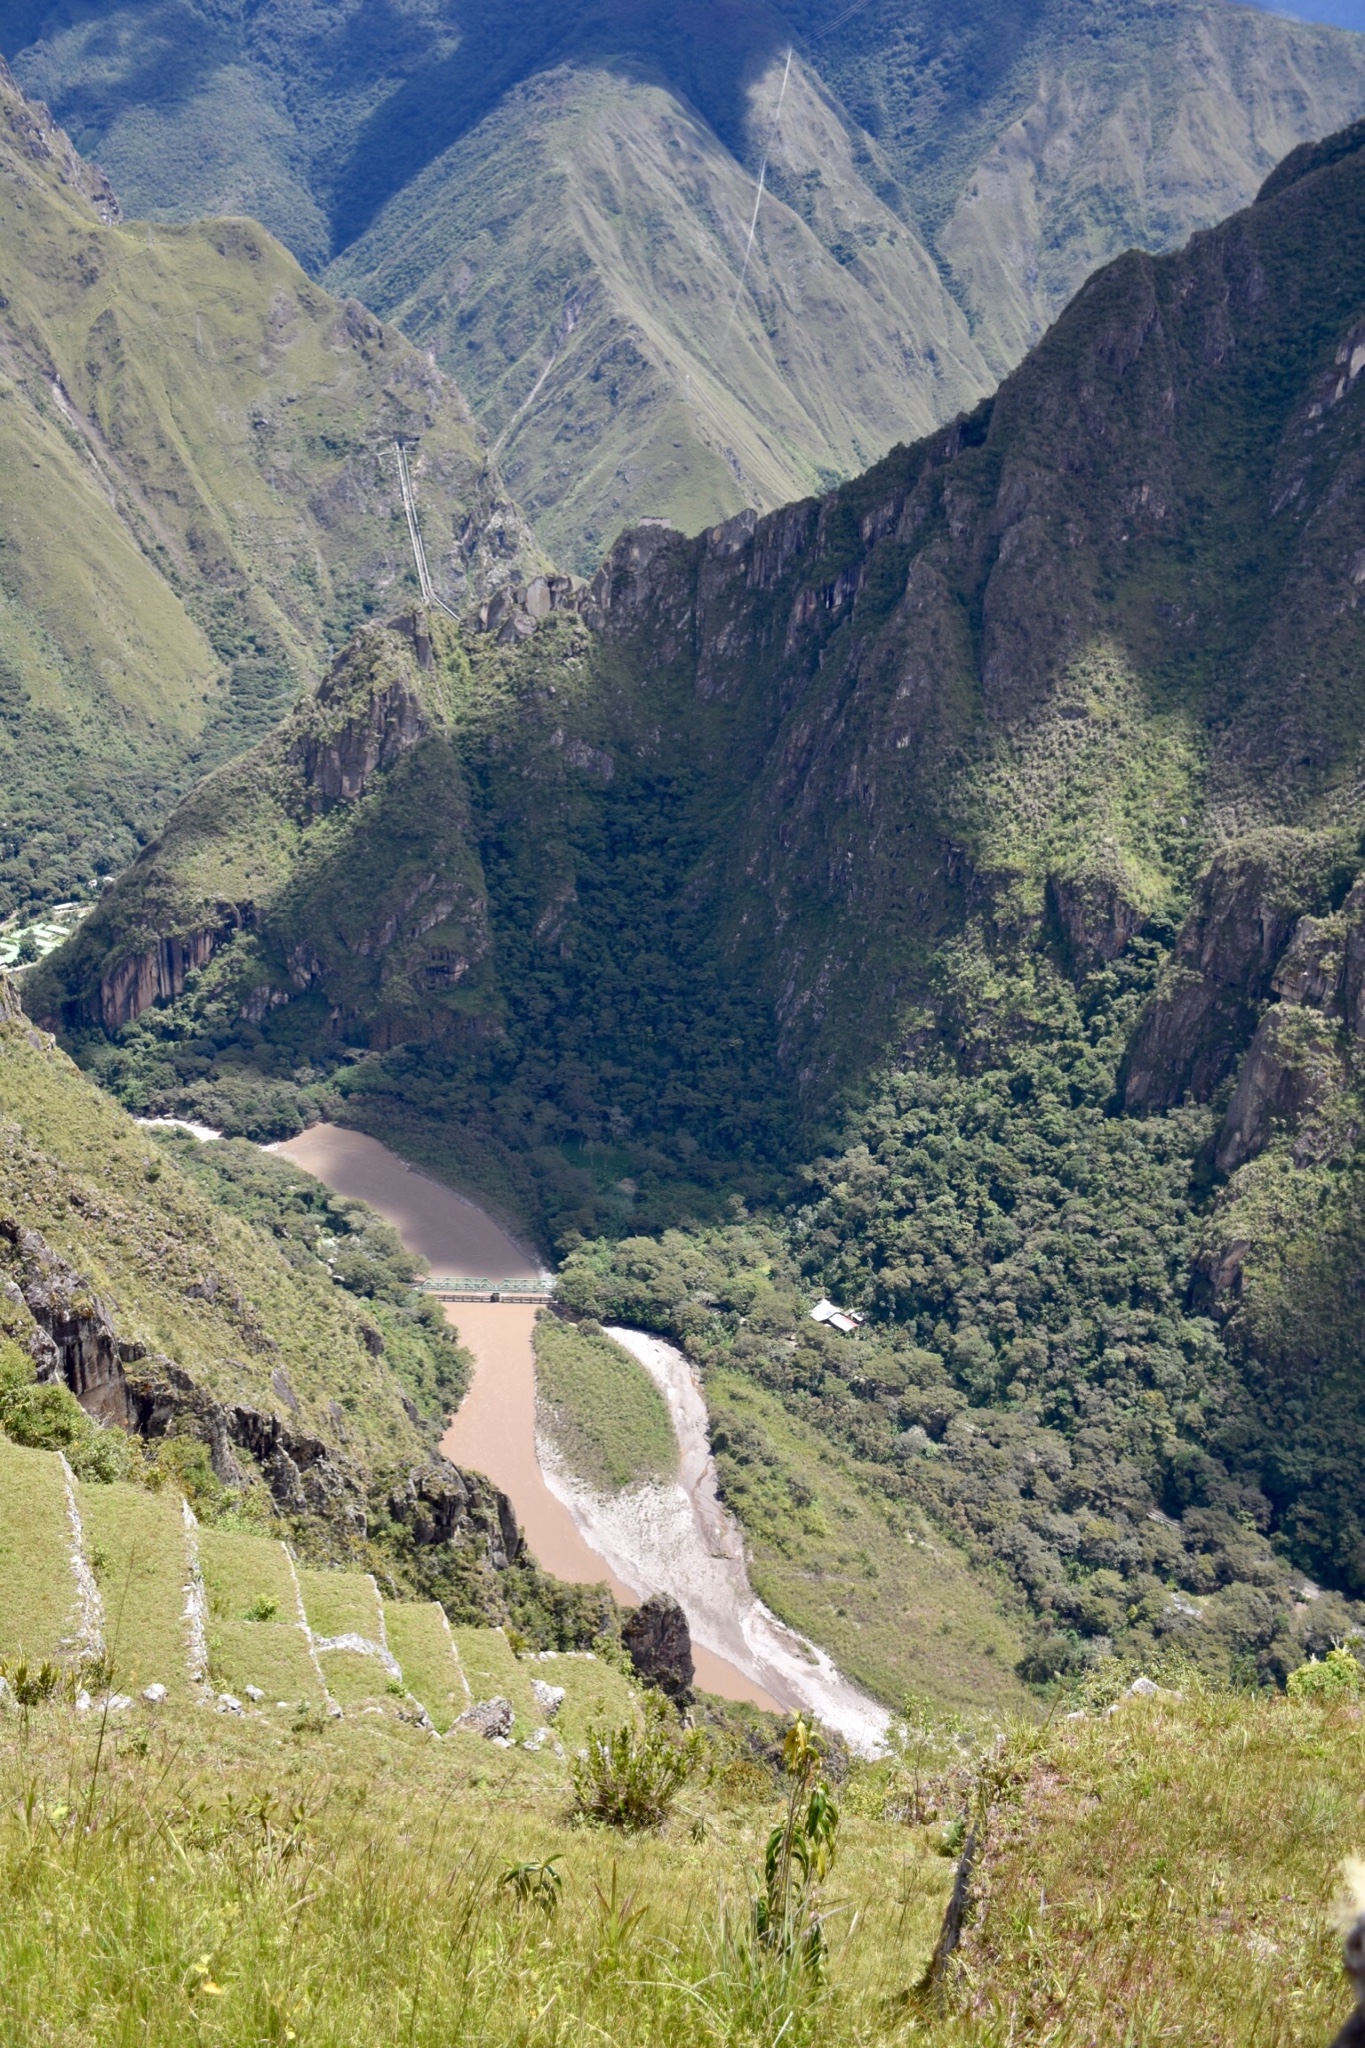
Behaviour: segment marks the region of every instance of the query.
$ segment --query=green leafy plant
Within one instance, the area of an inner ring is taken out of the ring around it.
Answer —
[[[839,1821],[838,1807],[820,1771],[824,1750],[800,1714],[787,1733],[783,1749],[783,1762],[789,1783],[786,1813],[770,1834],[764,1855],[763,1888],[754,1905],[754,1926],[759,1941],[786,1962],[797,1958],[814,1977],[823,1978],[827,1946],[818,1901],[820,1888],[834,1861]]]
[[[704,1744],[698,1730],[682,1735],[667,1704],[654,1694],[644,1701],[642,1725],[625,1724],[612,1730],[597,1727],[589,1731],[586,1748],[573,1769],[574,1809],[579,1817],[630,1832],[658,1828],[665,1822],[680,1789],[700,1766]]]
[[[279,1610],[279,1602],[270,1596],[258,1596],[245,1611],[244,1619],[249,1622],[266,1623],[276,1620]]]
[[[601,1966],[611,1969],[620,1963],[626,1944],[645,1915],[645,1908],[636,1905],[638,1886],[621,1896],[618,1868],[613,1858],[610,1886],[606,1891],[594,1879],[593,1887],[597,1903],[598,1931],[598,1961]]]
[[[499,1888],[509,1893],[519,1907],[534,1907],[549,1917],[556,1912],[561,1902],[562,1879],[557,1867],[558,1858],[550,1858],[543,1861],[527,1861],[507,1866],[499,1880]]]
[[[1313,1701],[1325,1705],[1358,1698],[1365,1692],[1365,1671],[1351,1650],[1342,1644],[1331,1648],[1324,1659],[1312,1657],[1288,1676],[1286,1689],[1292,1699]]]
[[[66,1675],[60,1666],[47,1659],[36,1665],[21,1657],[11,1663],[0,1663],[0,1680],[6,1684],[17,1705],[25,1711],[51,1700],[61,1688]]]

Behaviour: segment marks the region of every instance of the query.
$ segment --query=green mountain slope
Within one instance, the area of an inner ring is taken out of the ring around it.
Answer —
[[[1288,159],[1257,204],[1173,257],[1126,256],[1092,281],[989,405],[833,494],[686,539],[655,526],[625,536],[589,589],[503,594],[468,631],[419,617],[363,635],[312,700],[244,762],[205,783],[68,946],[32,974],[31,999],[133,1103],[198,1110],[264,1135],[326,1106],[520,1207],[567,1254],[562,1295],[579,1314],[667,1331],[715,1375],[741,1370],[842,1450],[871,1498],[921,1507],[1015,1585],[1034,1611],[1036,1676],[1113,1640],[1178,1637],[1215,1669],[1278,1672],[1348,1617],[1302,1574],[1364,1592],[1357,1470],[1365,1440],[1355,1311],[1361,945],[1361,467],[1365,452],[1365,125]],[[756,1429],[721,1458],[736,1499],[789,1485],[776,1434]],[[843,1336],[805,1316],[824,1289],[867,1312],[866,1328]]]
[[[769,506],[858,470],[906,431],[920,434],[981,395],[992,381],[965,319],[916,233],[866,182],[866,165],[819,79],[797,64],[788,83],[768,196],[741,294],[738,279],[754,202],[752,177],[702,120],[661,85],[602,69],[560,67],[531,80],[408,185],[326,275],[339,288],[360,293],[452,369],[492,434],[507,475],[553,554],[588,573],[624,524],[663,515],[688,531],[749,504]],[[784,69],[780,62],[755,91],[754,133],[770,125]]]
[[[764,509],[860,469],[894,442],[950,417],[1020,359],[1093,268],[1128,246],[1167,249],[1245,202],[1284,152],[1365,110],[1365,38],[1211,0],[1045,0],[1003,13],[989,0],[871,0],[848,15],[828,0],[696,9],[580,0],[571,8],[442,0],[398,11],[372,3],[325,18],[288,0],[248,8],[172,0],[75,10],[33,0],[15,12],[3,46],[29,89],[44,96],[112,176],[129,209],[172,220],[209,212],[255,213],[301,257],[436,351],[504,452],[513,486],[559,561],[587,573],[623,524],[646,514],[692,529],[752,504]],[[766,154],[764,200],[746,269],[756,179]]]
[[[268,729],[337,641],[414,577],[392,442],[410,442],[433,574],[452,603],[510,573],[527,538],[458,395],[428,360],[354,304],[342,304],[308,281],[288,252],[248,221],[154,229],[122,223],[110,190],[4,74],[0,85],[0,464],[7,482],[0,500],[0,782],[0,912],[77,893],[124,864],[191,780]]]

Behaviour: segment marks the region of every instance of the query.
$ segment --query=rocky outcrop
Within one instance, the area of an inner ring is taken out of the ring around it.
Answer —
[[[250,928],[253,917],[252,905],[220,904],[218,920],[182,934],[166,936],[106,969],[99,979],[96,1018],[84,1018],[78,1021],[96,1021],[112,1035],[157,1004],[173,1002],[185,989],[190,974],[207,965],[222,944],[237,931]]]
[[[400,675],[373,691],[358,693],[344,657],[319,689],[309,707],[305,728],[286,754],[286,765],[299,775],[309,816],[322,816],[339,804],[358,801],[408,750],[428,735],[432,727],[422,702],[408,680]],[[412,640],[420,667],[431,665],[430,641],[423,618],[395,622]]]
[[[523,584],[505,584],[478,608],[474,618],[478,629],[495,635],[500,645],[512,645],[530,637],[541,620],[554,613],[580,608],[587,589],[568,575],[540,575]]]
[[[1140,926],[1141,914],[1119,883],[1108,877],[1093,875],[1073,877],[1049,877],[1046,887],[1047,906],[1060,931],[1070,967],[1077,976],[1119,956]]]
[[[1346,1084],[1347,1070],[1334,1024],[1318,1012],[1278,1003],[1262,1019],[1240,1072],[1237,1087],[1220,1130],[1214,1155],[1217,1172],[1227,1175],[1264,1149],[1275,1135],[1293,1136],[1296,1163],[1303,1164],[1321,1153],[1323,1114]]]
[[[1356,1142],[1358,1120],[1347,1095],[1365,1047],[1365,882],[1353,888],[1338,912],[1325,917],[1303,916],[1298,922],[1271,981],[1276,1001],[1261,1018],[1218,1137],[1215,1160],[1219,1172],[1229,1173],[1264,1149],[1276,1134],[1292,1138],[1292,1158],[1301,1165],[1342,1153]]]
[[[487,1479],[459,1468],[443,1458],[433,1457],[425,1466],[408,1470],[401,1483],[391,1486],[384,1495],[384,1506],[390,1520],[402,1528],[415,1548],[427,1550],[464,1539],[473,1530],[485,1543],[489,1563],[496,1569],[507,1569],[525,1556],[525,1546],[510,1499]]]
[[[1202,880],[1159,988],[1136,1030],[1118,1083],[1125,1112],[1140,1115],[1160,1113],[1185,1098],[1207,1100],[1249,1046],[1265,1003],[1272,997],[1279,962],[1304,916],[1325,909],[1350,875],[1353,855],[1340,836],[1272,828],[1233,843],[1214,858]]]
[[[481,1475],[467,1473],[435,1455],[376,1489],[372,1475],[341,1449],[270,1411],[216,1399],[175,1362],[119,1335],[110,1307],[37,1231],[0,1215],[0,1289],[32,1319],[28,1345],[39,1383],[64,1384],[93,1418],[152,1441],[188,1434],[206,1444],[215,1475],[224,1486],[240,1488],[257,1472],[283,1518],[320,1521],[344,1539],[364,1538],[375,1515],[402,1531],[408,1545],[421,1550],[472,1543],[491,1570],[504,1571],[521,1559],[525,1548],[510,1500]],[[298,1409],[290,1389],[287,1404]]]
[[[141,1351],[119,1339],[108,1306],[37,1231],[23,1226],[11,1218],[0,1217],[0,1286],[15,1305],[21,1303],[33,1320],[28,1346],[39,1382],[66,1384],[87,1411],[101,1421],[129,1427],[133,1420],[125,1367]]]
[[[623,1644],[640,1679],[680,1705],[690,1703],[695,1676],[689,1625],[684,1611],[677,1602],[664,1594],[654,1594],[624,1618],[621,1634]]]

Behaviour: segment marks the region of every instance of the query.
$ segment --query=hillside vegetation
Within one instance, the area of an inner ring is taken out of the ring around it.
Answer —
[[[0,1446],[6,1458],[6,1557],[0,1601],[13,1646],[45,1658],[68,1637],[69,1599],[36,1555],[17,1562],[11,1546],[40,1543],[34,1528],[67,1529],[57,1452],[91,1495],[92,1559],[126,1560],[136,1582],[167,1539],[164,1502],[184,1492],[205,1525],[204,1540],[261,1544],[279,1580],[282,1537],[307,1561],[379,1572],[393,1595],[440,1602],[459,1623],[511,1623],[544,1647],[574,1646],[614,1623],[605,1589],[566,1587],[542,1574],[525,1550],[509,1502],[489,1483],[438,1458],[434,1446],[467,1381],[468,1359],[436,1308],[411,1288],[417,1266],[378,1217],[248,1145],[204,1146],[141,1129],[23,1017],[6,983],[0,987]],[[164,1602],[159,1619],[138,1621],[139,1642],[170,1625]],[[282,1583],[255,1588],[286,1607]]]
[[[685,539],[653,527],[625,537],[591,587],[531,614],[508,599],[463,632],[421,617],[363,634],[315,697],[243,764],[207,781],[72,941],[30,976],[33,1003],[131,1103],[217,1115],[266,1136],[328,1108],[523,1210],[567,1256],[563,1297],[580,1315],[669,1333],[710,1373],[742,1371],[856,1461],[873,1498],[923,1511],[1028,1604],[1034,1638],[1020,1668],[1043,1680],[1129,1639],[1144,1651],[1174,1635],[1213,1673],[1281,1674],[1349,1625],[1360,1578],[1358,1339],[1352,1313],[1361,919],[1359,469],[1365,444],[1365,129],[1289,158],[1258,204],[1172,258],[1125,257],[1094,280],[988,406],[832,495]],[[149,966],[171,942],[191,964],[172,1007],[146,1006]],[[869,1314],[856,1337],[814,1327],[804,1310],[825,1289]]]
[[[542,1316],[535,1329],[537,1429],[548,1434],[576,1478],[599,1492],[614,1493],[645,1481],[667,1481],[675,1475],[678,1453],[672,1422],[664,1399],[642,1367],[620,1346],[590,1325],[578,1326]]]
[[[0,915],[84,894],[125,864],[199,774],[258,739],[358,623],[415,585],[393,449],[395,437],[410,443],[433,575],[452,604],[512,574],[527,538],[461,397],[429,360],[361,308],[325,293],[269,234],[245,219],[152,228],[123,222],[112,189],[0,69],[0,461],[7,479],[0,520]]]
[[[552,554],[587,574],[623,525],[649,515],[693,529],[751,504],[763,509],[862,469],[895,441],[949,418],[1017,362],[1094,268],[1129,246],[1165,250],[1246,202],[1284,152],[1365,112],[1365,40],[1216,0],[1056,0],[1004,13],[988,0],[872,0],[851,13],[827,0],[697,9],[598,1],[355,7],[325,18],[294,0],[211,7],[187,0],[71,12],[49,0],[23,0],[0,33],[17,72],[107,169],[128,210],[160,219],[252,214],[306,264],[405,327],[464,387]],[[764,196],[750,253],[756,179],[766,154]]]

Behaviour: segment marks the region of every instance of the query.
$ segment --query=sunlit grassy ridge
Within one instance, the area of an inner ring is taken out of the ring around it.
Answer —
[[[122,866],[196,776],[264,732],[360,619],[402,600],[413,576],[392,445],[397,435],[412,443],[433,573],[452,603],[487,574],[505,573],[526,533],[487,467],[485,446],[457,392],[424,356],[358,306],[346,306],[307,279],[290,253],[248,219],[152,228],[119,222],[111,193],[4,73],[0,90],[0,461],[11,484],[0,507],[0,750],[6,794],[0,813],[0,909],[50,902]]]
[[[990,0],[877,0],[852,14],[826,0],[703,11],[547,0],[373,11],[327,19],[291,0],[245,14],[121,5],[75,20],[53,0],[22,0],[5,44],[29,87],[51,101],[137,210],[160,218],[243,212],[264,220],[306,263],[396,319],[461,381],[562,562],[588,571],[621,526],[645,513],[670,517],[689,531],[750,503],[765,508],[863,467],[901,435],[948,417],[1036,340],[1091,270],[1127,247],[1169,248],[1246,202],[1282,153],[1357,116],[1365,104],[1365,57],[1359,37],[1249,9],[1182,0],[1155,10],[1139,0],[1052,0],[1004,15]],[[747,250],[759,162],[767,156],[764,196]]]

